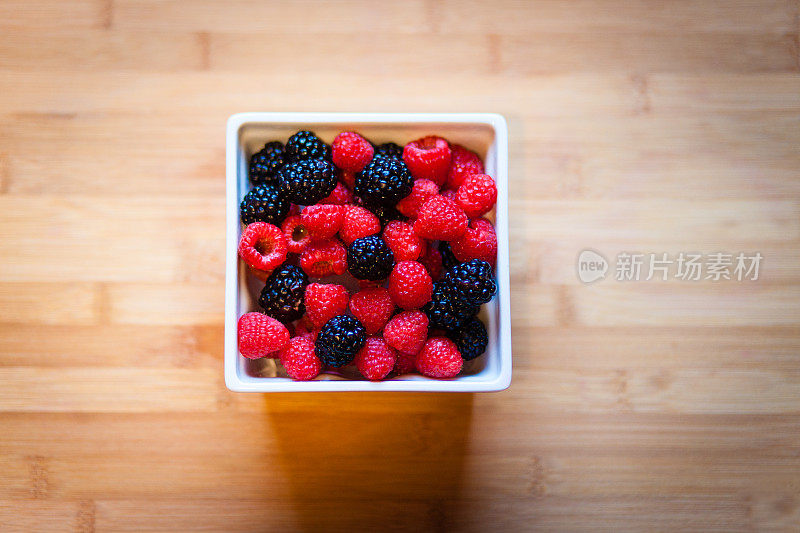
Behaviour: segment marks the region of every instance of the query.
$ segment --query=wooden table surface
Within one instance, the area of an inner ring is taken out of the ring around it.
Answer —
[[[590,531],[609,530],[798,531],[800,522],[800,7],[797,1],[563,2],[358,1],[312,2],[109,0],[0,0],[0,531],[256,531],[277,530]],[[233,394],[223,384],[224,120],[235,111],[493,111],[509,119],[514,375],[510,390],[494,394]],[[760,252],[763,257],[758,281],[616,281],[613,267],[618,253]],[[597,249],[613,263],[606,279],[587,286],[576,279],[576,255],[585,248]]]

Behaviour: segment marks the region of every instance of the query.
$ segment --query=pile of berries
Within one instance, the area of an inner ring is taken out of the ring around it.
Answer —
[[[434,378],[453,378],[461,372],[463,364],[485,352],[488,342],[487,330],[477,315],[481,305],[490,301],[498,290],[493,273],[498,245],[493,224],[483,216],[491,214],[497,199],[497,188],[478,155],[441,137],[427,136],[400,147],[392,142],[376,146],[356,132],[341,132],[329,147],[311,131],[299,131],[284,143],[272,140],[250,158],[249,177],[252,187],[240,204],[241,221],[245,225],[237,251],[252,273],[265,282],[258,301],[264,312],[248,312],[238,319],[239,353],[248,358],[276,357],[292,379],[311,380],[322,372],[352,365],[369,381],[415,372]]]

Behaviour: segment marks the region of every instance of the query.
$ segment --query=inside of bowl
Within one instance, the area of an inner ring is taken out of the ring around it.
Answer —
[[[251,155],[261,149],[266,142],[277,140],[284,142],[293,133],[305,129],[313,131],[328,144],[340,131],[357,131],[376,144],[394,142],[401,145],[426,135],[438,135],[475,152],[484,160],[484,165],[488,174],[497,177],[494,129],[490,125],[481,123],[442,122],[390,123],[351,122],[316,123],[300,122],[271,122],[265,123],[251,122],[243,125],[239,130],[238,178],[237,185],[239,202],[249,189],[247,166]],[[466,362],[461,374],[456,379],[460,381],[483,381],[494,380],[500,373],[499,338],[499,304],[497,297],[482,307],[479,316],[487,328],[489,343],[485,354],[472,361]],[[239,356],[238,373],[243,381],[271,379],[291,382],[280,364],[271,359],[250,360]],[[239,261],[239,294],[237,307],[239,316],[247,312],[259,309],[257,298],[264,283],[256,277]],[[363,380],[354,366],[348,366],[333,372],[327,372],[317,377],[317,381],[344,380]],[[431,380],[423,376],[412,374],[395,377],[388,381],[408,381]],[[342,282],[325,279],[321,282]]]

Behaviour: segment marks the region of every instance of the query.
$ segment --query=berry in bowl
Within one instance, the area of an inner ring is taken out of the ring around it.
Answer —
[[[227,127],[227,244],[225,360],[225,381],[230,390],[247,392],[384,390],[389,391],[497,391],[509,386],[511,375],[507,192],[507,131],[504,118],[491,114],[242,113],[231,117]]]

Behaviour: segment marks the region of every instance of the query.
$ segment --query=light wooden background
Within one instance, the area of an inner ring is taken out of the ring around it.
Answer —
[[[650,1],[437,2],[424,0],[312,2],[105,0],[0,0],[0,531],[359,530],[469,531],[798,530],[800,521],[800,10],[797,1]],[[514,381],[509,392],[479,395],[369,394],[241,395],[226,391],[222,378],[225,119],[234,112],[264,110],[375,111],[491,111],[505,114],[510,123]],[[660,282],[579,284],[573,266],[583,247],[616,252],[761,251],[765,258],[758,283]]]

